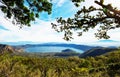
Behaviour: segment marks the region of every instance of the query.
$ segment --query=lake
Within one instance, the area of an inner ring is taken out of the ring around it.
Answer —
[[[61,51],[66,49],[70,49],[77,52],[82,53],[84,51],[81,50],[69,47],[64,47],[50,46],[41,46],[39,47],[29,47],[25,48],[25,51],[28,52],[39,52],[43,53],[52,52],[61,52]]]

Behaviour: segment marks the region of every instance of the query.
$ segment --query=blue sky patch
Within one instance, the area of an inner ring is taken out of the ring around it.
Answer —
[[[59,17],[68,18],[69,17],[73,17],[76,12],[78,8],[75,8],[74,4],[70,1],[65,1],[62,5],[61,3],[61,7],[60,4],[56,3],[53,3],[52,12],[52,14],[48,15],[48,13],[44,12],[43,11],[40,15],[40,19],[42,20],[49,21],[54,20]]]
[[[9,30],[4,27],[0,25],[0,30],[7,30],[7,31]]]

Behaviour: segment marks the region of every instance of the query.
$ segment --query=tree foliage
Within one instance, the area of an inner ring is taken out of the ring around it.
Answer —
[[[0,54],[0,77],[104,77],[119,77],[120,75],[120,50],[118,50],[100,56],[94,57],[80,58],[77,56],[69,57],[65,58],[55,57],[36,57],[35,55],[31,57],[32,56],[26,55],[28,56],[21,55],[5,54]]]
[[[119,10],[115,7],[112,6],[112,4],[106,4],[105,5],[104,0],[96,0],[93,2],[100,6],[99,8],[98,8],[93,5],[87,8],[86,6],[88,5],[83,6],[80,10],[78,10],[74,16],[74,18],[63,19],[62,17],[58,18],[57,19],[57,24],[51,23],[53,28],[58,32],[64,32],[64,38],[65,40],[69,40],[73,39],[73,32],[77,32],[78,34],[78,36],[83,36],[81,35],[85,32],[87,32],[91,29],[94,29],[97,25],[99,28],[97,33],[95,33],[95,36],[100,39],[105,38],[103,39],[107,39],[111,37],[108,35],[108,31],[112,29],[115,29],[120,27],[120,10]],[[35,21],[35,18],[39,18],[39,13],[43,11],[48,12],[48,14],[51,14],[52,7],[52,3],[51,3],[47,0],[0,0],[1,6],[0,4],[0,9],[1,9],[4,14],[5,12],[6,17],[10,19],[12,19],[12,23],[14,24],[25,25],[30,26],[31,21]],[[77,8],[78,7],[79,7],[81,2],[83,2],[86,0],[71,0]]]
[[[73,39],[72,35],[74,34],[72,33],[76,31],[78,34],[78,36],[81,36],[83,32],[87,32],[91,29],[93,29],[97,26],[98,26],[98,28],[99,26],[97,34],[96,32],[95,35],[98,39],[103,39],[101,38],[107,39],[111,37],[106,33],[109,31],[109,30],[119,28],[120,26],[120,10],[119,10],[115,7],[112,6],[112,4],[106,4],[105,5],[104,0],[100,0],[96,1],[96,0],[93,2],[100,6],[99,8],[98,8],[93,5],[92,5],[89,7],[88,8],[86,7],[87,5],[84,6],[79,10],[77,12],[74,16],[74,18],[63,19],[62,17],[56,19],[57,23],[58,24],[50,23],[52,24],[52,28],[56,30],[58,32],[64,32],[64,38],[65,40],[69,40]],[[78,7],[79,7],[80,2],[85,0],[72,0],[73,3]]]
[[[12,23],[14,24],[25,25],[30,26],[30,22],[33,21],[35,21],[35,18],[39,18],[39,13],[43,11],[48,12],[48,14],[50,14],[52,9],[52,4],[47,0],[0,0],[1,5],[0,6],[1,11],[4,13],[5,13],[6,17],[10,19],[12,19]]]

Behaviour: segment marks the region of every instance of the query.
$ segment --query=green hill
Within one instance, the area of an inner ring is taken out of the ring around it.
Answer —
[[[39,57],[33,56],[35,57],[15,55],[5,54],[0,55],[0,77],[104,77],[119,77],[120,75],[120,50],[118,50],[116,51],[107,53],[103,55],[94,57],[81,58],[77,57],[73,56],[75,57],[62,58],[56,57]]]
[[[102,55],[106,53],[111,52],[115,50],[117,50],[117,48],[111,48],[99,47],[95,47],[97,48],[93,48],[81,54],[80,57],[88,57],[92,56],[93,57]]]

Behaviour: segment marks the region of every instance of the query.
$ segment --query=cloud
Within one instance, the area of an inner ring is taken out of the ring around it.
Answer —
[[[0,24],[5,28],[9,30],[0,30],[1,35],[0,36],[0,41],[3,42],[3,41],[8,42],[26,41],[41,42],[67,42],[61,38],[63,38],[63,33],[58,33],[54,31],[51,27],[51,22],[56,22],[54,21],[46,21],[38,19],[35,21],[38,22],[34,24],[33,22],[31,26],[32,27],[27,27],[25,26],[21,29],[18,28],[20,27],[13,25],[10,21],[6,20],[3,16],[0,16]],[[75,32],[75,35],[73,37],[75,38],[71,41],[67,43],[71,43],[86,44],[91,43],[97,41],[99,41],[94,37],[94,33],[97,31],[91,29],[90,31],[83,34],[84,35],[80,37],[79,38]],[[115,40],[119,40],[120,38],[118,35],[119,35],[119,32],[120,30],[119,29],[115,30],[109,31],[110,36],[111,34],[111,39]]]
[[[61,7],[66,1],[67,0],[52,0],[52,3],[56,5],[57,7]]]
[[[120,2],[117,0],[104,0],[105,2],[103,3],[108,4],[112,4],[113,7],[118,7],[116,8],[120,9]]]
[[[1,35],[0,36],[0,40],[1,42],[6,41],[4,42],[9,42],[14,41],[12,42],[21,41],[26,41],[41,42],[55,42],[53,41],[57,42],[59,40],[60,42],[65,40],[62,39],[62,38],[61,34],[59,34],[52,29],[51,26],[51,22],[47,21],[45,21],[38,19],[35,21],[38,23],[34,24],[34,22],[31,27],[25,27],[25,26],[21,29],[17,26],[13,25],[10,21],[6,20],[3,16],[0,16],[0,25],[3,25],[0,27],[3,27],[8,30],[1,29],[0,31]]]
[[[65,0],[59,0],[59,3],[58,1],[57,6],[61,7],[61,6],[64,4]]]
[[[3,42],[3,41],[8,42],[26,41],[41,42],[41,43],[46,42],[67,42],[61,38],[63,38],[63,33],[59,33],[55,32],[52,28],[51,30],[51,26],[50,23],[52,22],[40,20],[39,19],[35,22],[39,22],[36,24],[32,24],[32,26],[30,27],[24,27],[21,29],[20,30],[18,26],[17,28],[13,25],[9,26],[9,25],[11,22],[4,24],[5,26],[6,24],[6,28],[10,30],[8,31],[4,30],[0,30],[1,35],[0,36],[0,41]],[[85,44],[89,44],[93,42],[98,41],[94,36],[94,34],[95,30],[90,30],[90,31],[83,34],[83,36],[79,37],[78,37],[76,33],[73,37],[75,38],[71,41],[66,43],[72,43]],[[120,30],[115,30],[117,31],[112,30],[114,31],[110,31],[109,34],[110,34],[112,38],[111,39],[115,40],[119,40],[120,38],[118,35],[119,35],[119,32]],[[7,22],[6,20],[5,22]],[[10,28],[11,27],[13,28]]]
[[[10,42],[25,41],[42,42],[67,42],[61,38],[63,38],[63,33],[58,33],[54,31],[51,27],[51,22],[55,22],[54,18],[52,21],[46,21],[42,19],[38,19],[34,22],[38,22],[36,24],[32,23],[31,27],[27,27],[25,26],[21,29],[16,25],[14,25],[8,20],[4,18],[4,15],[1,11],[0,14],[0,26],[4,28],[3,30],[1,27],[0,32],[0,42]],[[65,2],[65,0],[53,0],[53,2],[59,4],[56,6],[62,6],[60,7],[54,7],[54,11],[56,12],[53,12],[52,16],[49,16],[53,18],[63,16],[65,18],[69,17],[67,16],[72,16],[76,10],[73,8],[76,8],[72,6],[74,6],[71,2],[71,4],[68,3],[67,5],[67,1]],[[71,41],[67,43],[77,43],[81,44],[79,43],[85,44],[97,41],[97,40],[94,36],[95,30],[90,30],[90,31],[83,34],[84,35],[80,37],[79,38],[75,32],[74,39]],[[118,35],[119,35],[120,29],[115,29],[117,30],[113,30],[109,31],[109,33],[111,37],[112,40],[119,40],[120,38]],[[42,18],[43,16],[45,20],[46,18],[47,20],[46,16],[42,15],[41,16]],[[64,3],[66,3],[66,5],[63,6]],[[92,2],[90,0],[88,1]],[[86,6],[88,4],[87,2]],[[67,12],[66,10],[67,8]]]
[[[0,30],[1,35],[0,36],[0,41],[10,42],[25,41],[41,42],[67,42],[61,38],[63,38],[63,33],[58,33],[51,28],[51,22],[56,22],[54,21],[45,21],[38,19],[35,21],[38,22],[34,24],[33,22],[31,26],[32,27],[24,27],[21,29],[19,29],[19,27],[14,25],[9,21],[5,19],[3,19],[5,18],[1,16],[0,20],[0,24],[5,25],[2,27],[4,27],[9,30],[5,31],[7,30]],[[77,37],[77,35],[72,36],[75,38],[73,40],[68,43],[75,43],[88,42],[94,40],[94,37],[92,37],[93,34],[92,33],[88,33],[88,35],[87,34],[86,32],[82,37]],[[89,35],[91,35],[91,36],[87,36]]]

